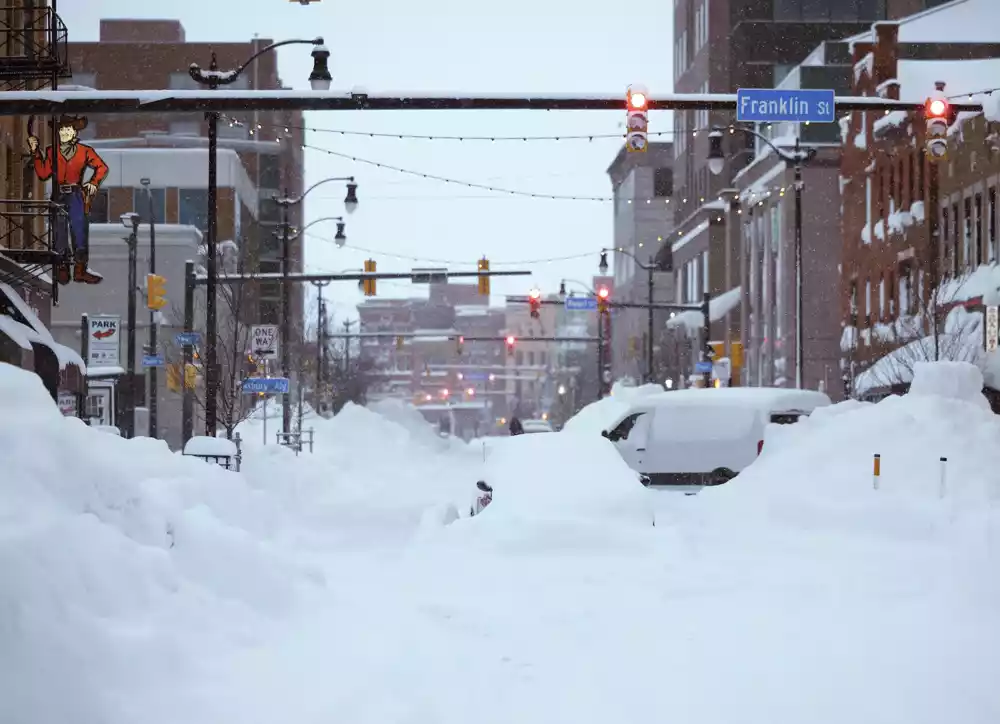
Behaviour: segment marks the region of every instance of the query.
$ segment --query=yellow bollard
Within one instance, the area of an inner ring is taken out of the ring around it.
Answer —
[[[873,460],[873,487],[876,491],[879,489],[880,467],[880,454],[875,453]]]

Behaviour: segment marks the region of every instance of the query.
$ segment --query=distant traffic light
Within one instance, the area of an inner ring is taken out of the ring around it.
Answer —
[[[490,293],[490,277],[483,272],[489,272],[490,268],[490,262],[485,256],[478,261],[478,269],[480,273],[478,277],[478,295],[488,296]]]
[[[464,336],[460,336],[457,338],[457,342],[456,349],[457,355],[462,356],[464,349]]]
[[[925,152],[931,161],[938,162],[946,159],[948,151],[948,128],[954,123],[956,115],[953,111],[950,103],[944,95],[944,83],[937,83],[935,93],[925,101],[925,119],[926,123]]]
[[[608,303],[610,292],[607,287],[602,287],[597,291],[598,303],[598,309],[600,313],[604,313],[608,311]]]
[[[404,338],[401,336],[397,336],[395,339],[395,345],[397,350],[402,350],[404,346]]]
[[[626,147],[628,152],[646,152],[648,147],[648,99],[646,90],[642,86],[634,85],[628,88],[626,100],[627,112],[627,122]]]
[[[366,296],[376,296],[376,279],[371,278],[363,280],[363,289]],[[375,260],[369,259],[364,262],[364,271],[367,273],[376,273],[376,264]]]
[[[507,354],[513,356],[516,342],[516,338],[512,335],[508,335],[505,340],[506,344]]]
[[[189,363],[185,366],[184,373],[184,384],[187,389],[193,389],[197,386],[198,370],[197,366]]]
[[[529,294],[530,316],[535,319],[540,319],[541,293],[537,288],[532,290]]]
[[[146,274],[147,300],[147,308],[151,310],[162,310],[168,303],[166,296],[166,279],[162,276],[155,274]]]

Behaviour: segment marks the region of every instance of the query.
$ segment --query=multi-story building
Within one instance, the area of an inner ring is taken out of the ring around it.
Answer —
[[[504,350],[506,367],[503,377],[506,401],[505,417],[533,418],[548,414],[554,404],[557,391],[557,378],[555,374],[558,347],[557,343],[546,341],[525,341],[532,337],[555,337],[557,328],[559,304],[542,304],[539,309],[539,318],[532,318],[529,305],[521,303],[507,303],[504,335],[512,335],[516,339],[512,350]],[[561,301],[557,294],[544,299],[550,302]]]
[[[648,302],[650,293],[647,273],[636,263],[652,264],[664,239],[671,236],[673,217],[671,202],[673,191],[673,144],[652,142],[645,153],[629,153],[623,145],[607,171],[612,183],[614,203],[614,219],[613,260],[616,297],[619,301]],[[616,378],[629,377],[638,380],[655,377],[657,370],[647,370],[648,318],[646,310],[630,309],[617,313],[613,333],[612,373]],[[661,302],[672,301],[674,296],[672,268],[665,264],[662,272],[654,273],[653,300]],[[654,311],[654,354],[660,351],[667,313],[662,311]]]
[[[221,69],[237,68],[255,53],[272,43],[270,39],[256,38],[246,42],[187,43],[183,26],[177,20],[101,19],[100,34],[97,42],[74,42],[68,47],[74,85],[102,90],[133,89],[167,89],[188,90],[201,88],[187,72],[192,61],[207,69],[214,52]],[[272,200],[277,194],[301,195],[304,175],[303,154],[304,133],[301,111],[273,112],[234,113],[226,116],[219,125],[219,148],[236,150],[257,195],[252,206],[259,209],[260,226],[241,228],[243,253],[261,273],[275,273],[281,270],[280,245],[275,231],[280,221],[280,210]],[[90,119],[86,137],[102,142],[99,147],[106,148],[112,143],[169,148],[195,148],[207,146],[204,114],[141,114],[137,115],[107,115]],[[275,52],[261,54],[228,89],[282,89]],[[274,322],[280,305],[280,283],[260,282],[258,317],[263,321]],[[301,333],[304,290],[296,284],[292,291],[293,327]],[[292,240],[290,271],[301,271],[303,260],[301,237]],[[289,207],[289,220],[293,227],[302,228],[302,204]],[[189,197],[189,205],[200,204],[203,210],[200,219],[207,219],[207,199]],[[152,166],[146,176],[156,183],[156,169]]]
[[[37,372],[54,398],[59,397],[60,390],[75,393],[82,388],[82,375],[76,365],[66,365],[66,351],[41,342],[27,343],[18,330],[25,328],[36,330],[31,336],[46,340],[53,292],[51,276],[52,227],[49,223],[50,208],[44,186],[38,179],[28,156],[27,137],[38,137],[42,149],[51,144],[51,120],[43,117],[2,116],[0,122],[0,290],[0,361],[21,366]],[[33,90],[63,86],[69,75],[66,26],[46,0],[9,0],[0,14],[0,91]]]
[[[843,267],[840,295],[844,381],[848,391],[857,396],[899,390],[909,383],[914,362],[937,359],[978,360],[983,348],[982,304],[997,304],[1000,277],[997,273],[1000,172],[1000,136],[994,98],[979,96],[993,110],[988,114],[961,114],[949,132],[947,159],[933,164],[924,153],[926,125],[917,113],[851,114],[841,126],[846,145],[841,168],[843,213],[842,230]],[[870,34],[852,39],[855,65],[855,93],[921,102],[933,94],[939,81],[948,96],[961,96],[994,87],[1000,74],[1000,31],[977,23],[995,10],[987,0],[961,0],[894,23],[879,23]]]
[[[841,39],[865,31],[874,21],[901,17],[945,0],[725,0],[676,0],[674,20],[674,91],[681,93],[734,93],[739,88],[773,88],[823,41]],[[742,133],[726,134],[724,141],[728,162],[720,175],[714,177],[708,170],[709,131],[713,125],[728,126],[735,121],[731,113],[696,110],[674,112],[674,232],[660,249],[661,258],[668,256],[668,241],[676,270],[680,270],[689,284],[679,295],[691,297],[695,288],[717,297],[733,289],[726,284],[724,258],[726,245],[738,235],[727,235],[719,201],[727,199],[726,191],[734,187],[734,176],[750,162],[755,152],[754,137]],[[728,314],[730,328],[723,330],[713,318],[712,341],[737,337],[739,315]]]

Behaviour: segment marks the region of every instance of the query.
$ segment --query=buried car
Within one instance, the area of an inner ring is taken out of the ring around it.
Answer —
[[[519,522],[568,520],[596,522],[600,521],[647,525],[655,525],[652,496],[643,477],[627,466],[612,444],[602,441],[596,445],[591,435],[563,432],[557,434],[516,436],[504,445],[502,454],[492,455],[486,460],[484,476],[476,483],[475,494],[469,506],[469,517],[481,515],[488,506],[490,518],[515,520]]]

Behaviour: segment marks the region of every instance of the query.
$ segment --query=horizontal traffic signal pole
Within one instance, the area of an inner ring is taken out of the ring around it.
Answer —
[[[371,272],[343,273],[333,274],[291,273],[286,275],[273,273],[218,274],[217,283],[238,284],[260,281],[320,282],[327,281],[361,281],[370,279],[379,280],[410,280],[416,283],[427,283],[428,272],[424,270],[393,273]],[[436,272],[430,273],[434,280],[440,279],[512,276],[530,276],[532,271],[506,270],[502,271]],[[195,275],[193,282],[196,286],[206,285],[208,279],[207,275]]]
[[[108,113],[122,114],[184,112],[288,111],[433,110],[625,110],[625,93],[603,94],[556,93],[504,94],[449,93],[445,92],[373,93],[342,91],[303,91],[289,90],[259,91],[222,89],[212,90],[163,90],[77,91],[8,91],[3,93],[0,115],[82,115]],[[737,94],[675,94],[648,97],[648,110],[736,110]],[[834,99],[836,112],[863,111],[913,111],[922,109],[925,104],[875,97],[839,96]],[[958,111],[982,112],[981,103],[951,103]]]
[[[702,312],[703,304],[650,303],[636,302],[618,302],[609,299],[601,303],[610,308],[639,309],[654,309],[680,312],[689,311]],[[507,302],[519,304],[528,304],[532,303],[529,297],[506,297]],[[559,306],[564,306],[566,302],[558,300],[543,300],[535,300],[535,304]],[[594,299],[594,296],[577,296],[576,299]],[[585,310],[572,310],[576,311],[587,311]]]
[[[460,340],[464,342],[507,342],[509,336],[485,336],[449,335],[436,335],[432,334],[422,335],[412,333],[360,332],[358,333],[330,333],[323,336],[327,338],[346,339],[356,339],[399,338],[413,340],[430,340],[456,342]],[[583,342],[594,343],[601,340],[597,337],[571,336],[548,336],[518,337],[514,337],[515,344],[523,342]]]

